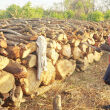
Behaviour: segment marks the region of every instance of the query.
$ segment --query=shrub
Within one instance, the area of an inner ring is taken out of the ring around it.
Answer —
[[[104,16],[102,12],[98,11],[95,11],[93,12],[89,14],[88,13],[87,19],[91,21],[97,21],[95,22],[102,21],[104,20]]]
[[[6,13],[6,11],[4,10],[0,10],[0,19],[2,19],[7,18]]]
[[[21,15],[21,10],[20,6],[13,4],[14,5],[10,5],[6,10],[6,16],[10,18],[12,17],[19,18]]]
[[[67,18],[73,18],[75,16],[75,12],[71,10],[68,10],[64,12],[64,17]]]
[[[110,20],[110,10],[109,10],[105,12],[104,17],[106,20]]]
[[[55,18],[59,19],[63,19],[64,17],[64,16],[62,12],[59,12],[51,11],[49,16]]]
[[[83,13],[82,13],[80,17],[81,20],[87,20],[87,15]]]

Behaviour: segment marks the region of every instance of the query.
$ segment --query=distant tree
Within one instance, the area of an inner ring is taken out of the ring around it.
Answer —
[[[22,13],[21,12],[21,7],[17,5],[13,4],[14,5],[10,5],[6,10],[6,13],[7,17],[10,17],[8,18],[13,17],[17,18],[21,17]]]
[[[110,20],[110,10],[107,10],[104,15],[104,17],[106,20]]]
[[[2,19],[7,18],[6,13],[6,11],[4,10],[0,10],[0,19]]]
[[[67,18],[73,18],[75,16],[75,12],[71,10],[68,10],[64,12],[64,17]]]
[[[49,16],[53,18],[62,19],[64,18],[64,14],[61,12],[54,11],[50,11]]]
[[[75,11],[75,10],[80,13],[84,13],[87,14],[93,10],[94,8],[94,0],[64,0],[64,5],[67,10],[69,10],[70,9]]]
[[[25,18],[29,18],[33,17],[33,16],[35,13],[35,8],[34,10],[31,6],[31,2],[29,2],[25,4],[22,8],[23,17]]]
[[[44,11],[42,8],[35,8],[31,7],[31,2],[29,2],[25,4],[22,8],[23,19],[24,18],[42,18]]]
[[[80,15],[80,19],[83,20],[87,20],[87,15],[83,13]]]
[[[102,12],[98,11],[94,11],[94,12],[88,14],[88,15],[87,19],[91,21],[97,21],[95,22],[102,21],[104,20],[104,16]]]
[[[44,15],[44,9],[39,7],[35,9],[37,10],[36,11],[34,16],[32,17],[36,18],[34,17],[38,18],[42,18]]]

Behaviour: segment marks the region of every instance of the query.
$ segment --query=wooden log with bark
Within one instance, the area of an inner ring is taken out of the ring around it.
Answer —
[[[27,77],[25,78],[21,78],[20,80],[21,86],[23,90],[23,92],[27,95],[31,95],[36,93],[39,86],[40,86],[41,82],[41,80],[38,80],[37,77],[37,70],[33,68],[29,69],[27,69]]]
[[[27,71],[26,67],[23,66],[15,61],[14,61],[10,59],[8,64],[3,70],[7,71],[7,72],[11,73],[17,78],[22,78],[27,77]]]
[[[27,57],[21,60],[21,64],[25,66],[30,68],[38,66],[37,65],[37,56],[33,54],[29,54]]]
[[[64,59],[60,60],[59,60],[56,65],[56,71],[57,69],[56,74],[56,79],[63,79],[67,76],[70,75],[75,71],[76,63],[74,60],[69,60],[71,61]]]
[[[0,47],[3,48],[7,48],[7,41],[2,39],[0,39]]]
[[[51,62],[51,61],[48,60],[47,65],[47,71],[43,71],[41,76],[41,80],[43,85],[48,85],[54,82],[55,80],[56,74],[56,70],[54,66]]]
[[[4,69],[9,63],[9,59],[7,57],[1,56],[0,57],[0,70]]]
[[[0,93],[3,93],[1,94],[6,93],[7,93],[14,88],[15,83],[15,79],[13,75],[12,74],[2,70],[0,70]]]
[[[31,42],[31,43],[26,44],[28,45],[21,45],[22,49],[21,47],[22,58],[25,58],[30,54],[37,51],[37,46],[35,42]]]

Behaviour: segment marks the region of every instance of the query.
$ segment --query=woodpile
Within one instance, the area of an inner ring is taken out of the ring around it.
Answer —
[[[44,89],[40,89],[45,87],[50,88],[49,85],[56,81],[57,80],[61,80],[72,74],[75,70],[78,71],[84,71],[88,68],[89,64],[93,63],[95,61],[99,61],[103,53],[99,53],[95,51],[92,47],[87,46],[85,43],[90,44],[90,45],[99,47],[102,44],[106,42],[108,34],[109,34],[110,30],[110,21],[104,22],[98,22],[100,23],[93,22],[73,20],[68,20],[46,19],[33,19],[29,20],[25,19],[9,19],[7,20],[0,20],[0,86],[0,94],[2,101],[4,101],[3,105],[5,104],[5,100],[7,100],[7,98],[10,98],[14,104],[14,106],[20,106],[20,103],[24,101],[23,96],[24,94],[33,96],[36,93],[40,94],[41,90],[43,91],[42,92],[48,89]],[[40,80],[39,81],[37,77],[38,67],[38,54],[37,56],[36,52],[38,49],[36,42],[37,38],[42,35],[43,36],[44,36],[47,42],[47,49],[46,53],[47,59],[47,71],[42,71],[41,76]],[[6,95],[7,97],[4,96]]]

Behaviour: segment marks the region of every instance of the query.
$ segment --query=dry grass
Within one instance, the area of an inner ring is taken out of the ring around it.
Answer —
[[[104,105],[106,105],[110,104],[110,87],[104,84],[103,80],[102,79],[106,70],[108,63],[108,56],[106,55],[104,55],[100,62],[92,64],[85,72],[75,73],[64,81],[62,84],[58,84],[57,87],[53,88],[45,94],[41,96],[37,97],[36,98],[32,100],[28,98],[28,101],[21,106],[21,110],[52,110],[52,102],[53,98],[56,94],[60,94],[62,98],[62,104],[63,110],[103,110],[100,108]]]

